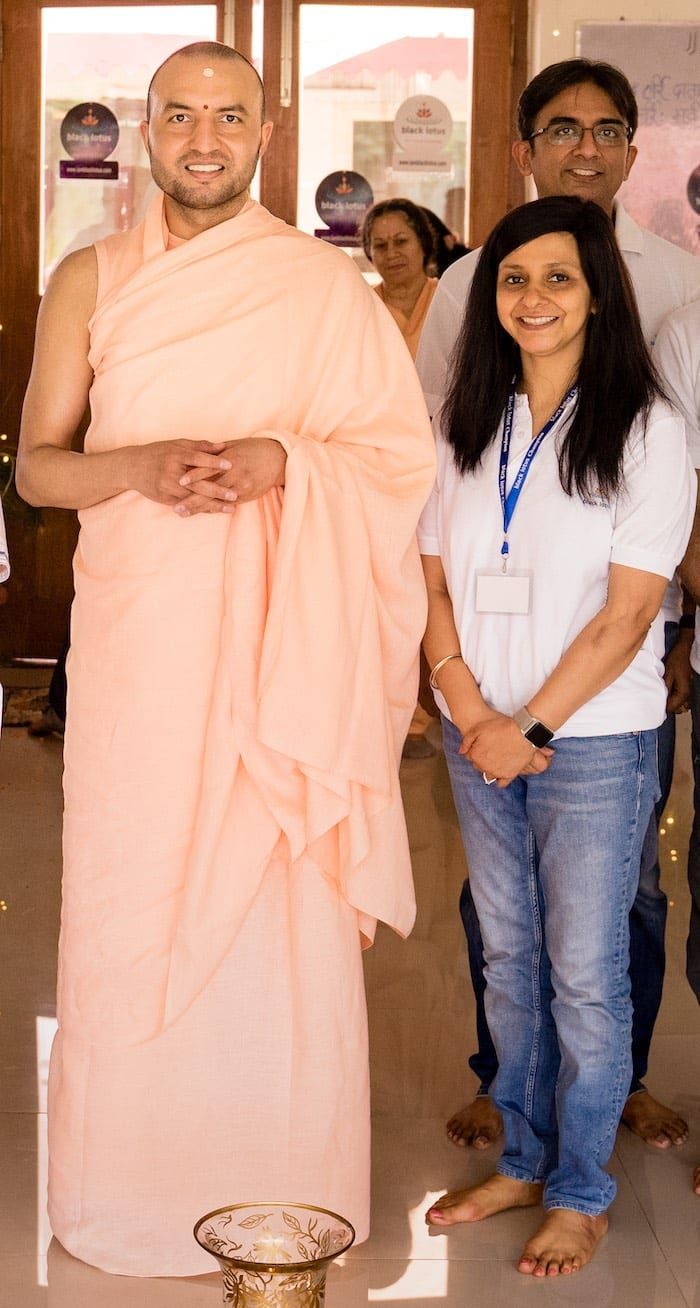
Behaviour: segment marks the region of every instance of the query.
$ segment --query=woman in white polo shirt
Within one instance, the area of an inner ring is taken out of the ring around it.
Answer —
[[[444,726],[445,748],[485,947],[487,1015],[500,1062],[491,1094],[504,1119],[505,1144],[496,1175],[480,1186],[445,1196],[426,1215],[435,1226],[481,1219],[506,1208],[544,1203],[546,1220],[522,1252],[518,1270],[537,1276],[572,1273],[590,1259],[604,1231],[616,1184],[605,1170],[631,1078],[628,913],[635,894],[642,841],[658,790],[654,732],[664,716],[663,633],[655,619],[690,532],[695,495],[682,422],[664,400],[643,340],[636,305],[609,219],[597,205],[571,197],[550,197],[523,206],[504,217],[484,246],[468,302],[445,405],[436,419],[439,475],[418,531],[431,604],[424,646]]]

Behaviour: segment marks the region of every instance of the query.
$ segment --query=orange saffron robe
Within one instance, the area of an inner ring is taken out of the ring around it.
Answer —
[[[415,371],[384,311],[346,255],[289,227],[252,202],[236,217],[170,249],[159,195],[141,227],[98,244],[99,293],[90,329],[93,382],[87,452],[180,437],[226,442],[260,433],[276,437],[288,452],[285,487],[223,514],[182,518],[132,491],[83,511],[76,557],[65,759],[64,872],[58,1010],[49,1089],[49,1219],[68,1252],[107,1271],[144,1276],[190,1275],[215,1269],[191,1237],[193,1222],[206,1211],[238,1200],[303,1200],[344,1213],[364,1240],[368,1232],[369,1110],[366,1014],[360,953],[380,918],[404,936],[412,927],[415,907],[398,778],[398,758],[415,702],[418,648],[427,611],[414,530],[434,477],[433,441]]]

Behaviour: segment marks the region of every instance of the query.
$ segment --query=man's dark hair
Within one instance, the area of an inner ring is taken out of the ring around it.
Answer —
[[[379,202],[370,209],[366,215],[361,232],[363,248],[367,258],[371,260],[371,248],[372,230],[377,219],[389,214],[398,213],[403,215],[408,225],[416,233],[422,249],[424,266],[433,259],[435,251],[435,234],[422,208],[409,199],[399,197]]]
[[[451,363],[449,390],[442,416],[442,428],[461,474],[474,470],[497,435],[513,379],[522,377],[520,348],[498,320],[496,298],[499,265],[516,248],[550,233],[571,233],[577,244],[580,261],[596,310],[589,316],[578,380],[578,395],[572,419],[559,447],[560,481],[568,495],[578,494],[585,500],[597,494],[609,499],[621,489],[625,444],[632,425],[639,415],[645,421],[655,397],[664,395],[644,340],[634,292],[618,247],[612,222],[602,208],[593,201],[561,196],[544,198],[516,208],[500,221],[485,243],[473,279],[461,329]]]
[[[550,101],[563,91],[573,86],[591,83],[607,94],[614,104],[623,121],[630,128],[633,137],[638,125],[638,107],[632,88],[625,74],[618,68],[605,62],[582,58],[575,58],[549,65],[533,78],[522,93],[517,109],[517,127],[521,139],[528,139],[534,131],[537,117]]]
[[[192,43],[175,51],[162,62],[154,73],[149,84],[146,102],[146,119],[150,122],[153,89],[155,81],[163,67],[173,58],[182,56],[214,61],[241,62],[247,65],[253,72],[258,81],[261,99],[261,122],[265,122],[266,114],[266,103],[264,85],[254,65],[243,55],[238,51],[223,43],[211,41]]]

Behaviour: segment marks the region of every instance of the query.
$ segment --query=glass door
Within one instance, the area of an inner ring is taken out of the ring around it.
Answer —
[[[311,232],[322,229],[315,202],[318,185],[335,174],[341,188],[354,184],[346,172],[355,172],[376,200],[403,194],[429,207],[471,245],[480,244],[504,211],[524,198],[522,181],[512,163],[510,151],[517,98],[527,78],[527,0],[377,0],[371,5],[364,0],[264,0],[264,77],[275,124],[273,140],[262,166],[262,200],[273,212]]]
[[[299,165],[297,189],[297,225],[309,232],[324,230],[322,180],[340,173],[340,188],[351,172],[367,183],[364,194],[370,203],[402,195],[435,212],[462,240],[468,228],[474,14],[472,9],[303,3],[300,9],[300,80]]]
[[[41,10],[42,59],[41,84],[41,183],[39,273],[40,293],[57,262],[67,254],[115,231],[127,230],[140,220],[153,185],[138,127],[144,116],[144,95],[154,69],[174,50],[196,40],[217,39],[217,4],[169,5],[46,7]]]

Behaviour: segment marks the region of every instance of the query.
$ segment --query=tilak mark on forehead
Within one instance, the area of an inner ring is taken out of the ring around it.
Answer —
[[[203,70],[203,76],[209,78],[214,77],[214,69],[211,67],[205,67]]]

